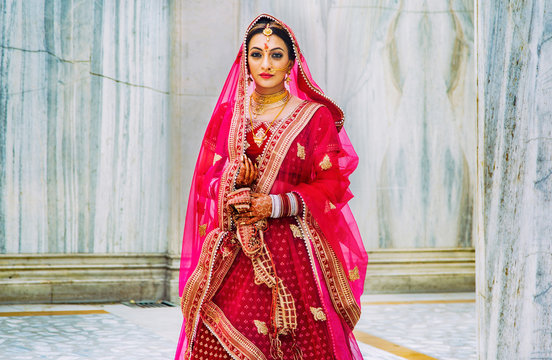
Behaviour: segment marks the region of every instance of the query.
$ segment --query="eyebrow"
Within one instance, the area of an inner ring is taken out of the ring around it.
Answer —
[[[269,51],[279,50],[283,51],[283,49],[279,47],[277,47],[272,49]],[[257,50],[261,51],[263,50],[257,47],[252,47],[251,50],[257,49]]]

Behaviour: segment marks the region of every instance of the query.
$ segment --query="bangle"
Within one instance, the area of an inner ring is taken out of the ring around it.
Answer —
[[[278,195],[268,195],[271,197],[272,203],[271,218],[275,218],[279,217],[280,207],[281,209],[281,204],[280,199]]]
[[[288,210],[287,216],[294,216],[298,213],[296,212],[297,208],[297,203],[295,197],[296,196],[292,193],[287,193],[285,194],[288,199],[290,205],[289,208],[289,212]]]

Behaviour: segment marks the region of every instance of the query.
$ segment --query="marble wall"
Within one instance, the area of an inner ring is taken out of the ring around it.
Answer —
[[[358,170],[352,177],[352,190],[356,197],[351,203],[367,248],[406,248],[471,247],[475,229],[473,218],[476,178],[476,115],[473,1],[425,0],[368,0],[305,1],[299,6],[293,1],[257,0],[243,3],[240,11],[242,28],[259,12],[268,12],[286,21],[294,30],[317,82],[344,108],[346,116],[345,127],[361,159]]]
[[[388,0],[224,1],[175,0],[153,1],[0,0],[0,193],[0,253],[59,253],[178,252],[190,179],[201,137],[219,92],[242,39],[246,25],[259,13],[268,12],[284,20],[294,29],[317,82],[344,108],[347,118],[345,126],[362,160],[351,181],[356,198],[352,202],[367,248],[470,247],[472,243],[476,153],[473,36],[473,2],[468,0]]]
[[[478,29],[479,159],[479,172],[480,232],[477,247],[477,294],[479,318],[479,359],[552,359],[552,133],[552,3],[544,0],[527,1],[479,1]]]
[[[166,252],[168,177],[167,149],[169,113],[169,6],[165,1],[112,1],[32,0],[28,1],[2,0],[0,4],[1,47],[0,52],[0,253],[147,252]]]

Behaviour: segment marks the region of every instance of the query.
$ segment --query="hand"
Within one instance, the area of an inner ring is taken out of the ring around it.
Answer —
[[[269,195],[257,193],[251,193],[251,206],[249,211],[242,213],[237,215],[238,219],[238,222],[242,222],[249,225],[254,223],[260,220],[270,217],[272,210],[272,200]]]
[[[236,181],[236,185],[240,187],[244,187],[249,186],[255,182],[257,178],[258,174],[258,168],[256,164],[254,165],[250,158],[242,154],[242,162],[240,165],[240,169]]]

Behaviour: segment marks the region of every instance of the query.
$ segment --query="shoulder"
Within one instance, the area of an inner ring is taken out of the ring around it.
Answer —
[[[331,113],[329,109],[324,105],[320,103],[312,101],[310,101],[305,105],[311,107],[312,114],[311,121],[315,123],[320,127],[324,128],[325,127],[335,127],[333,118]]]

